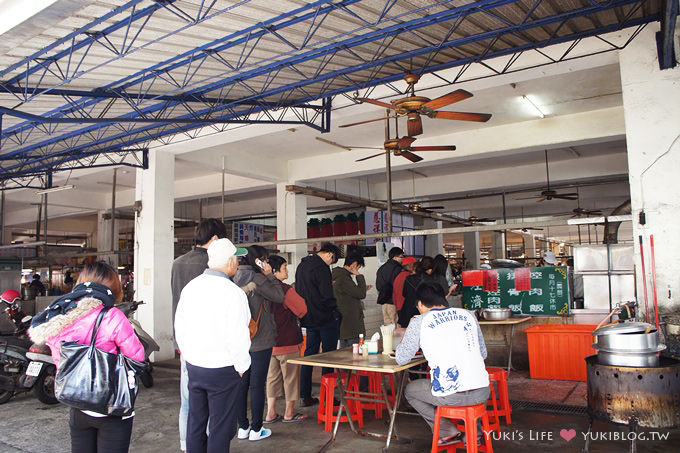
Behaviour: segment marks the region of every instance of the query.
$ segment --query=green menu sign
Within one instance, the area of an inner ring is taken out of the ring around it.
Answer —
[[[482,308],[511,308],[513,315],[529,315],[533,316],[550,315],[568,315],[570,302],[567,267],[540,267],[534,268],[500,269],[471,271],[463,273],[463,307],[472,310]]]

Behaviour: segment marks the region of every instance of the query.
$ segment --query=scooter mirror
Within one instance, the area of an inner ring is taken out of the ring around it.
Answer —
[[[21,320],[22,323],[27,323],[31,321],[32,320],[32,316],[28,315],[24,317]]]

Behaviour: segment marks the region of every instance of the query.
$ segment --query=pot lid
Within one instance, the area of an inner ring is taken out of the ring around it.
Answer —
[[[592,335],[602,335],[621,334],[644,333],[651,327],[652,328],[649,333],[656,332],[656,329],[651,324],[640,322],[617,322],[616,324],[604,326],[594,331]]]

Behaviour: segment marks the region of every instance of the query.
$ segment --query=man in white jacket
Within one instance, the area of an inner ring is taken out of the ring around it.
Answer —
[[[208,269],[187,284],[182,290],[175,318],[175,334],[177,343],[187,364],[189,379],[189,414],[187,440],[187,453],[229,452],[229,444],[236,432],[236,397],[241,376],[250,366],[250,336],[248,326],[251,317],[246,294],[230,280],[238,268],[237,256],[243,256],[248,252],[244,249],[237,248],[227,239],[218,239],[208,246]],[[210,434],[206,435],[207,420],[210,419]]]

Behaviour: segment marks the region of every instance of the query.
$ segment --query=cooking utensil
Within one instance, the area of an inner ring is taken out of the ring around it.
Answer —
[[[511,308],[486,308],[481,310],[482,316],[485,319],[491,321],[496,321],[505,320],[511,317],[512,313]]]
[[[647,323],[637,322],[620,322],[597,329],[592,334],[597,338],[593,348],[598,351],[598,358],[600,363],[617,366],[640,367],[658,366],[659,360],[658,352],[665,349],[665,345],[659,344],[657,331],[654,326]]]

